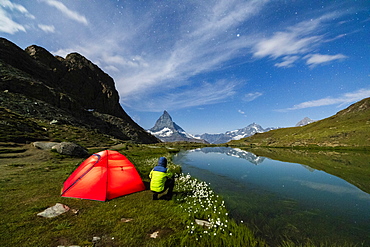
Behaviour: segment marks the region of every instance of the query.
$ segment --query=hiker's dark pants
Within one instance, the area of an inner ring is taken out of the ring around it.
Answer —
[[[165,185],[164,192],[167,188],[168,190],[167,195],[171,195],[172,196],[173,191],[175,183],[175,182],[174,178],[170,178],[166,180]]]
[[[152,191],[154,194],[153,193],[153,198],[155,201],[158,197],[158,195],[164,192],[168,189],[167,194],[167,196],[172,197],[174,187],[175,183],[175,182],[174,178],[168,178],[165,183],[164,188],[164,190],[160,192],[156,192]]]

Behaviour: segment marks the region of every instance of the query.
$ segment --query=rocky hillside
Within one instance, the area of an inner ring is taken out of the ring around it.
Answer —
[[[110,139],[116,139],[141,143],[155,143],[160,141],[138,125],[128,116],[119,103],[119,96],[112,78],[89,60],[77,53],[68,54],[65,58],[54,56],[42,47],[33,45],[23,50],[8,40],[0,37],[0,108],[1,112],[14,118],[2,118],[0,124],[2,134],[1,141],[20,141],[40,139],[56,139],[55,126],[57,125],[61,131],[69,134],[67,135],[58,134],[59,139],[68,138],[68,135],[86,136],[86,132],[91,132]],[[14,134],[13,128],[20,130],[18,135]],[[17,121],[13,121],[16,117]]]
[[[370,98],[366,98],[358,102],[339,112],[335,115],[325,119],[311,123],[307,125],[299,127],[287,128],[278,129],[263,133],[259,133],[247,138],[242,139],[238,141],[233,141],[229,142],[230,145],[278,147],[308,147],[312,148],[319,147],[333,147],[356,148],[370,148]]]

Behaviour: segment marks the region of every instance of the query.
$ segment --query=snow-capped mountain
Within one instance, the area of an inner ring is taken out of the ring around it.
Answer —
[[[305,118],[298,122],[295,126],[296,127],[304,126],[311,123],[315,122],[315,121],[307,117],[305,117]]]
[[[146,130],[150,133],[155,136],[159,139],[164,142],[174,142],[183,141],[190,142],[207,143],[206,141],[198,137],[196,137],[188,133],[179,126],[174,122],[173,122],[171,117],[167,111],[164,111],[164,112],[160,118],[156,121],[155,126],[148,130]]]
[[[232,140],[238,140],[247,137],[251,136],[257,133],[262,133],[277,128],[268,128],[264,129],[259,125],[255,123],[252,123],[246,127],[239,129],[231,131],[228,131],[224,133],[218,134],[209,134],[207,133],[200,135],[195,136],[203,139],[210,143],[215,144],[219,144],[228,142]]]

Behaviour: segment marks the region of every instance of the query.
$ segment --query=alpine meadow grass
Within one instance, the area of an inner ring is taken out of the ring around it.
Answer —
[[[149,172],[156,164],[159,157],[163,156],[169,159],[168,167],[176,174],[176,180],[173,199],[152,201],[152,193],[147,189],[143,191],[118,198],[105,202],[60,197],[60,193],[63,182],[84,159],[58,155],[53,152],[38,150],[29,145],[21,147],[16,147],[17,151],[12,152],[9,146],[0,147],[0,198],[0,208],[1,212],[0,223],[0,246],[36,246],[40,247],[55,246],[69,246],[74,245],[91,247],[96,246],[231,246],[268,246],[265,240],[257,236],[242,222],[238,222],[231,218],[222,198],[213,192],[209,184],[192,177],[188,174],[181,174],[181,167],[173,164],[171,160],[172,154],[186,147],[166,144],[150,145],[142,145],[130,143],[115,146],[115,150],[123,154],[134,164],[147,188],[149,184]],[[67,212],[54,218],[44,218],[36,215],[40,212],[57,203],[62,203],[71,209]],[[314,246],[309,244],[285,241],[279,246]],[[90,154],[102,150],[96,147],[90,150]],[[187,148],[195,148],[192,144]],[[318,246],[331,246],[324,244]]]

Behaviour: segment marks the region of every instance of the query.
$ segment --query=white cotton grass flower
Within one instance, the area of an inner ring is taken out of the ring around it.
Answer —
[[[188,213],[189,219],[189,223],[187,227],[188,234],[193,234],[198,237],[201,238],[203,234],[215,236],[219,233],[224,233],[227,227],[228,213],[225,206],[225,202],[217,195],[213,192],[208,184],[192,178],[189,174],[186,175],[182,174],[178,177],[175,189],[179,192],[183,192],[187,195],[183,198],[177,198],[180,203],[180,206],[184,211]],[[194,225],[193,221],[196,219],[208,219],[207,229],[205,231],[204,226]]]

